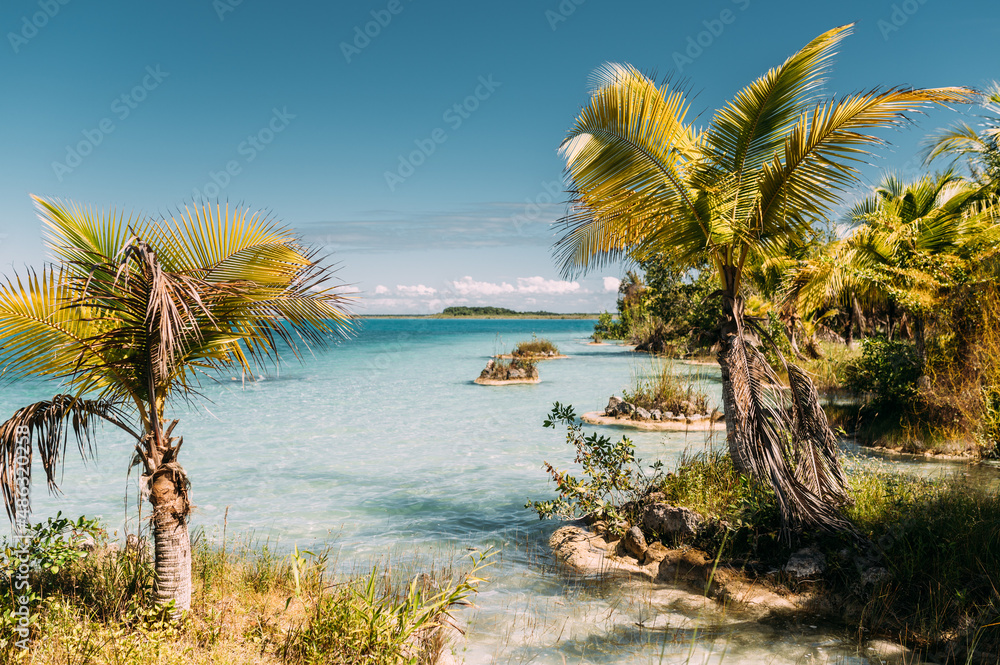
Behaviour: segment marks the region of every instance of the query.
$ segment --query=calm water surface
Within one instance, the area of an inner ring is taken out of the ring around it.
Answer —
[[[541,462],[568,468],[573,457],[562,432],[541,427],[554,401],[575,405],[578,413],[602,409],[609,396],[630,384],[633,373],[650,370],[650,360],[612,345],[587,345],[593,321],[557,320],[366,320],[355,339],[265,372],[257,383],[231,376],[201,385],[208,402],[174,408],[185,443],[181,458],[193,481],[194,526],[217,538],[228,507],[228,533],[252,533],[288,548],[333,544],[342,567],[362,568],[377,560],[460,561],[472,550],[496,545],[502,553],[476,600],[477,608],[462,614],[468,628],[465,662],[474,663],[867,663],[840,634],[819,626],[756,627],[676,612],[639,588],[624,588],[621,583],[587,584],[553,561],[546,543],[557,522],[540,522],[524,502],[553,495]],[[47,496],[40,481],[33,492],[36,519],[55,513],[100,515],[111,527],[136,526],[134,479],[125,479],[131,445],[108,427],[100,438],[99,463],[84,465],[70,450],[60,497]],[[534,334],[552,339],[571,358],[541,363],[538,385],[487,387],[472,384],[489,357]],[[671,464],[683,450],[704,448],[707,434],[631,433],[639,458]],[[52,394],[54,385],[24,382],[2,388],[0,415]],[[722,406],[717,367],[675,366],[680,374],[691,374],[707,389],[712,405]],[[602,428],[617,438],[621,430]]]

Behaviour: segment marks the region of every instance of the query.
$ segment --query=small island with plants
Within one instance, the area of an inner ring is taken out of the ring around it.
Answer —
[[[515,359],[535,361],[557,359],[562,359],[570,357],[561,353],[556,345],[548,339],[542,338],[532,335],[532,339],[518,342],[513,351],[509,354],[502,354],[496,357],[503,359]]]
[[[697,388],[691,378],[684,384],[672,371],[669,363],[654,365],[652,374],[646,377],[636,375],[632,388],[623,391],[623,399],[612,395],[603,412],[586,412],[580,418],[588,424],[603,425],[615,425],[648,430],[712,430],[723,418],[723,414],[716,409],[709,409],[707,393]]]
[[[540,381],[538,369],[534,361],[515,358],[507,360],[491,358],[487,362],[486,366],[474,383],[481,385],[495,386],[539,383]]]

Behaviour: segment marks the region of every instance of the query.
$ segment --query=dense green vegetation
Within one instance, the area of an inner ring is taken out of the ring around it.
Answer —
[[[797,531],[787,538],[774,490],[737,470],[727,454],[712,450],[686,455],[668,472],[661,464],[647,465],[635,457],[633,444],[626,436],[615,442],[605,435],[583,433],[571,408],[556,404],[544,426],[565,426],[582,475],[545,464],[558,493],[555,499],[527,503],[542,517],[585,517],[610,529],[609,539],[615,539],[632,525],[641,525],[641,510],[652,500],[688,508],[705,518],[704,526],[691,536],[667,536],[666,547],[696,547],[727,568],[741,572],[752,581],[800,592],[802,586],[779,572],[794,551],[813,546],[825,555],[826,570],[809,584],[824,591],[828,599],[827,612],[864,637],[883,636],[916,647],[952,653],[952,658],[977,650],[987,655],[1000,646],[1000,578],[1000,541],[997,536],[1000,519],[1000,495],[958,475],[935,481],[920,480],[873,460],[854,458],[848,463],[848,490],[851,502],[844,512],[856,535],[831,535],[816,531]],[[650,542],[661,534],[645,533]]]
[[[544,311],[527,311],[521,312],[505,308],[495,307],[469,306],[455,306],[446,308],[439,314],[433,316],[459,318],[464,317],[499,318],[591,318],[593,314],[581,313],[562,314]]]
[[[1000,272],[1000,238],[996,132],[1000,125],[1000,85],[977,97],[987,112],[981,130],[965,126],[935,134],[928,158],[954,161],[944,169],[905,181],[890,173],[839,220],[821,220],[797,242],[771,248],[767,253],[747,255],[743,284],[745,313],[760,325],[757,335],[769,362],[786,381],[785,360],[794,360],[811,374],[822,393],[854,397],[856,404],[849,409],[841,400],[829,415],[862,442],[915,452],[935,451],[982,456],[994,455],[1000,439],[1000,342],[993,331],[1000,329],[1000,312],[995,305]],[[621,283],[616,314],[602,313],[594,337],[624,339],[642,350],[674,356],[716,355],[721,348],[719,282],[703,261],[681,261],[674,252],[646,251]],[[841,233],[826,232],[840,222]]]

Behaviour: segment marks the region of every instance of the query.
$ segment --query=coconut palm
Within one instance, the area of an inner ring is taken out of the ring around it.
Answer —
[[[853,228],[847,237],[828,246],[826,253],[803,265],[792,278],[790,291],[804,313],[833,303],[847,305],[858,300],[869,308],[881,308],[887,311],[886,331],[890,336],[897,322],[908,315],[910,329],[919,353],[923,358],[925,321],[953,285],[975,273],[974,266],[996,251],[1000,230],[995,223],[997,207],[989,185],[981,186],[962,180],[951,171],[906,182],[894,175],[886,175],[872,193],[851,208],[846,220]]]
[[[56,262],[40,271],[9,279],[0,288],[0,367],[6,377],[38,376],[62,379],[64,393],[20,409],[0,427],[0,475],[7,512],[13,517],[19,465],[31,469],[31,450],[25,459],[17,453],[17,440],[25,431],[37,448],[50,490],[56,490],[56,471],[64,459],[70,430],[83,457],[91,457],[94,427],[108,421],[136,440],[132,465],[140,468],[140,487],[151,504],[156,573],[155,602],[177,615],[190,607],[191,569],[189,479],[178,458],[183,439],[175,434],[176,419],[169,419],[168,410],[178,398],[196,398],[199,379],[222,368],[237,368],[251,373],[267,361],[277,362],[285,346],[294,354],[305,345],[322,344],[345,332],[350,322],[342,293],[328,284],[332,272],[288,230],[266,215],[239,207],[203,206],[188,208],[169,220],[100,212],[35,197]]]
[[[971,92],[961,88],[915,89],[876,89],[831,100],[821,98],[823,80],[837,45],[851,29],[845,25],[818,36],[797,53],[750,84],[715,114],[707,128],[699,129],[685,120],[689,108],[684,93],[663,82],[660,86],[629,65],[606,64],[595,73],[593,96],[562,143],[573,198],[554,252],[568,275],[624,258],[641,260],[660,251],[687,266],[706,259],[718,275],[722,301],[720,362],[729,449],[736,468],[769,481],[776,491],[786,527],[811,525],[835,531],[850,528],[833,505],[846,499],[844,476],[838,463],[834,439],[807,375],[789,362],[790,397],[771,387],[777,380],[758,348],[754,322],[744,316],[743,277],[748,262],[760,261],[807,237],[814,223],[828,215],[844,190],[857,182],[859,165],[884,141],[866,131],[906,124],[907,113],[935,103],[966,102]]]
[[[950,158],[956,162],[964,162],[973,181],[983,185],[990,183],[1000,184],[1000,82],[994,82],[977,98],[983,110],[979,129],[974,128],[967,123],[961,122],[930,136],[925,156],[927,163],[943,158]]]

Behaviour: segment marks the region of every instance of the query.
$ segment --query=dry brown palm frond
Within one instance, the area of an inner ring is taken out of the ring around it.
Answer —
[[[41,401],[19,409],[10,419],[0,425],[0,483],[8,516],[14,520],[15,501],[18,497],[18,479],[23,476],[30,484],[31,464],[33,456],[32,443],[37,447],[50,491],[57,492],[56,475],[57,468],[64,459],[71,428],[79,451],[84,460],[93,456],[93,435],[96,427],[104,420],[116,425],[138,440],[139,436],[128,424],[128,417],[116,404],[103,400],[87,400],[68,395],[56,395],[50,400]]]
[[[815,389],[801,370],[796,375],[797,388],[789,395],[780,386],[778,378],[759,349],[743,318],[742,300],[738,299],[733,309],[737,333],[731,337],[725,362],[728,366],[733,414],[731,450],[744,451],[745,457],[742,461],[753,475],[768,482],[775,492],[786,530],[799,527],[812,527],[831,532],[854,533],[853,527],[825,497],[840,497],[842,475],[837,460],[832,433],[829,439],[820,437],[820,424],[815,409],[821,411]],[[796,464],[799,460],[818,469],[813,475],[798,472]],[[727,422],[732,418],[727,411]],[[795,428],[801,423],[801,432]]]
[[[793,448],[796,464],[795,470],[797,478],[814,493],[837,505],[843,505],[851,502],[847,492],[847,479],[838,460],[836,438],[831,430],[825,413],[820,405],[818,393],[812,381],[803,369],[791,363],[786,363],[793,409]]]

